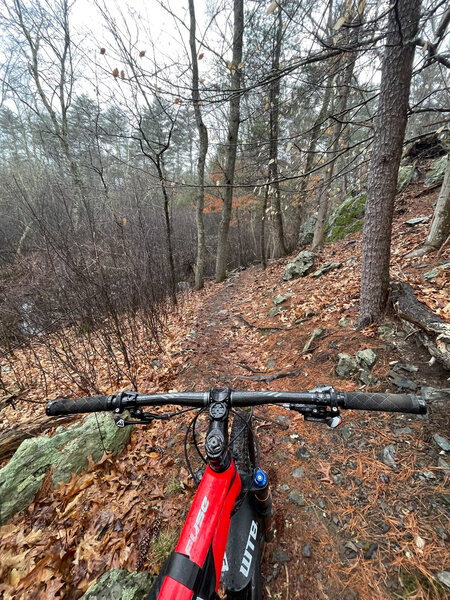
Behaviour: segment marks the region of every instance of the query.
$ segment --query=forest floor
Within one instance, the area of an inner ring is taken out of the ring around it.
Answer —
[[[427,416],[356,412],[343,413],[343,424],[334,431],[321,424],[304,422],[302,417],[272,406],[255,410],[261,467],[269,473],[276,516],[276,538],[266,546],[263,565],[264,597],[278,599],[444,599],[449,591],[436,581],[435,574],[449,569],[449,468],[443,466],[444,453],[432,436],[449,436],[448,400],[430,402]],[[441,370],[392,317],[390,330],[372,326],[358,332],[353,326],[358,312],[361,232],[342,240],[325,246],[316,262],[340,262],[343,266],[318,278],[308,277],[282,282],[283,269],[295,255],[270,263],[265,272],[258,265],[231,274],[223,284],[208,283],[202,292],[186,292],[168,325],[163,351],[140,370],[140,392],[202,390],[225,385],[238,389],[304,390],[326,383],[342,390],[356,390],[361,384],[355,379],[336,376],[337,353],[352,354],[369,347],[378,354],[373,373],[380,379],[373,391],[399,391],[387,377],[395,361],[418,371],[397,370],[420,387],[450,388],[449,373]],[[112,567],[155,572],[165,543],[170,546],[183,521],[195,490],[184,463],[183,440],[190,417],[186,416],[135,430],[127,447],[120,457],[104,456],[103,461],[58,489],[41,492],[29,509],[0,528],[2,563],[0,581],[5,598],[75,599],[101,574]],[[404,222],[420,215],[430,216],[438,192],[416,184],[397,197],[393,233],[391,279],[409,281],[421,301],[450,321],[449,272],[444,270],[431,282],[422,275],[436,265],[436,255],[407,260],[404,255],[424,240],[430,221],[411,227]],[[382,459],[385,448],[395,447],[395,466],[387,466]],[[278,293],[286,297],[276,316],[267,316]],[[305,353],[304,346],[318,327],[324,330]],[[5,420],[18,420],[10,406],[2,411]],[[39,398],[40,389],[32,389],[30,398]],[[450,261],[448,249],[439,260]],[[29,405],[24,414],[37,409]]]

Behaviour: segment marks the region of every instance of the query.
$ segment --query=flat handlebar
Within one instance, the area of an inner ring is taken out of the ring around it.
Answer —
[[[337,392],[331,386],[303,392],[249,391],[238,391],[232,390],[230,396],[230,405],[236,407],[253,406],[267,404],[285,404],[294,405],[299,403],[320,406],[336,406],[346,409],[426,414],[426,405],[422,397],[405,394],[373,393],[363,392]],[[122,392],[115,395],[53,400],[46,404],[46,415],[52,416],[103,411],[113,411],[120,412],[127,409],[172,405],[197,408],[204,408],[210,404],[211,392],[187,392],[145,395],[132,392]]]

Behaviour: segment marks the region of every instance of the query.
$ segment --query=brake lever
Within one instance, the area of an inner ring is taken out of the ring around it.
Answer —
[[[285,404],[285,408],[296,411],[304,416],[305,421],[319,422],[324,423],[333,429],[337,427],[343,422],[338,409],[335,405],[331,407],[331,411],[327,410],[327,406],[318,406],[303,404]]]
[[[124,419],[118,415],[114,415],[114,421],[117,427],[120,428],[124,428],[125,426],[141,424],[147,424],[151,423],[154,419],[154,417],[149,415],[145,417],[145,413],[144,413],[141,420],[128,420]]]

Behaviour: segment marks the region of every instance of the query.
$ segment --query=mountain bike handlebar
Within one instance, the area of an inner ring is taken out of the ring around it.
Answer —
[[[355,392],[337,392],[330,386],[323,387],[304,392],[249,391],[231,391],[230,398],[230,407],[241,407],[268,404],[284,404],[295,409],[295,405],[311,405],[319,407],[338,407],[346,409],[422,414],[426,414],[426,405],[421,396],[402,394]],[[211,391],[205,392],[187,392],[145,395],[134,392],[121,392],[115,395],[53,400],[46,404],[46,415],[52,416],[103,411],[110,411],[121,412],[128,409],[172,405],[197,408],[207,407],[211,402]]]

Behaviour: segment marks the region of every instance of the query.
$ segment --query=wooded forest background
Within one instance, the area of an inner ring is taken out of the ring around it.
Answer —
[[[431,140],[447,153],[450,56],[446,42],[450,11],[445,1],[397,0],[389,4],[375,0],[296,0],[208,2],[198,25],[193,0],[184,12],[161,3],[177,46],[153,42],[148,23],[135,12],[96,2],[102,37],[72,28],[72,15],[78,4],[64,0],[50,1],[2,0],[0,15],[2,43],[0,135],[0,344],[6,357],[20,347],[33,354],[35,340],[47,346],[56,371],[63,369],[83,392],[96,391],[95,355],[109,355],[112,378],[125,374],[134,385],[139,361],[150,359],[167,315],[177,302],[177,292],[188,286],[200,289],[207,277],[222,281],[231,269],[280,257],[296,249],[301,225],[317,211],[313,249],[321,248],[330,210],[347,197],[367,193],[364,239],[360,325],[379,319],[386,302],[389,273],[390,228],[401,153],[419,139]],[[427,241],[428,249],[438,249],[449,235],[449,199],[434,236]],[[10,367],[21,370],[16,360]]]

